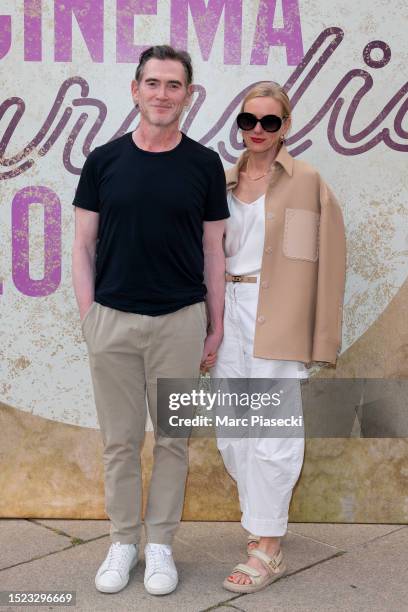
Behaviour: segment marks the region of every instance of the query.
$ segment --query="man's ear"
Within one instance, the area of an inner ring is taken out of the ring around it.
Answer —
[[[131,92],[134,104],[137,105],[138,103],[138,97],[139,87],[138,83],[134,78],[131,83]]]
[[[189,108],[191,104],[192,96],[194,92],[194,87],[191,83],[187,88],[187,95],[186,100],[184,106],[187,108]]]

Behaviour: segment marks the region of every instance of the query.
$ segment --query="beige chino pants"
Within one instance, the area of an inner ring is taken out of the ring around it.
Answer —
[[[147,413],[146,396],[155,434],[154,461],[145,515],[145,525],[147,542],[170,545],[181,518],[188,465],[188,440],[184,438],[166,438],[157,434],[157,378],[197,378],[207,326],[205,303],[197,303],[166,315],[156,317],[119,311],[94,302],[82,321],[83,334],[87,345],[96,406],[104,447],[105,490],[106,510],[111,522],[111,538],[113,542],[138,544],[141,532],[142,486],[140,454],[144,438]]]

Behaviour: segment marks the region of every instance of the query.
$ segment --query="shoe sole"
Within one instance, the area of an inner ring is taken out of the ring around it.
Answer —
[[[95,586],[98,591],[102,593],[112,594],[115,593],[119,592],[124,589],[127,585],[129,581],[130,575],[130,573],[132,570],[137,564],[139,560],[137,557],[132,563],[130,567],[129,572],[128,578],[125,584],[124,584],[118,588],[114,587],[110,587],[98,586],[98,585],[95,579]]]
[[[177,588],[178,582],[178,580],[173,587],[164,589],[157,589],[149,587],[144,582],[145,589],[149,594],[154,595],[166,595],[172,593]]]

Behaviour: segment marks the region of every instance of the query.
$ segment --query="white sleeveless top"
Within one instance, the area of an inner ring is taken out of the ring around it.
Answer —
[[[225,240],[224,247],[226,258],[226,271],[233,275],[257,275],[259,282],[264,244],[265,222],[265,195],[260,196],[257,200],[249,204],[243,203],[229,191],[227,195],[230,216],[226,221]],[[257,308],[259,285],[239,286],[244,292],[244,298],[246,302],[246,307],[241,313],[241,322],[254,329]],[[303,363],[295,361],[269,360],[274,362],[275,370],[280,377],[307,378],[309,373]],[[227,283],[227,297],[231,288],[232,283]]]
[[[224,247],[226,259],[226,270],[229,274],[236,275],[248,275],[260,272],[261,268],[264,241],[265,225],[265,194],[261,195],[258,199],[251,203],[242,203],[230,190],[227,195],[230,217],[226,220],[225,239]]]

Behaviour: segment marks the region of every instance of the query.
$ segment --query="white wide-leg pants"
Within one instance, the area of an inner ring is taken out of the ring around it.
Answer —
[[[260,536],[279,537],[287,533],[288,511],[293,489],[302,468],[304,452],[304,427],[297,429],[296,437],[242,437],[241,439],[218,437],[217,444],[222,456],[227,470],[237,484],[242,515],[241,523],[250,533]],[[226,287],[224,326],[224,338],[219,350],[216,364],[211,373],[212,378],[290,378],[290,400],[293,404],[293,413],[303,417],[299,378],[307,377],[307,372],[303,365],[297,362],[262,359],[253,357],[253,345],[259,285],[259,277],[257,284],[227,282]]]

